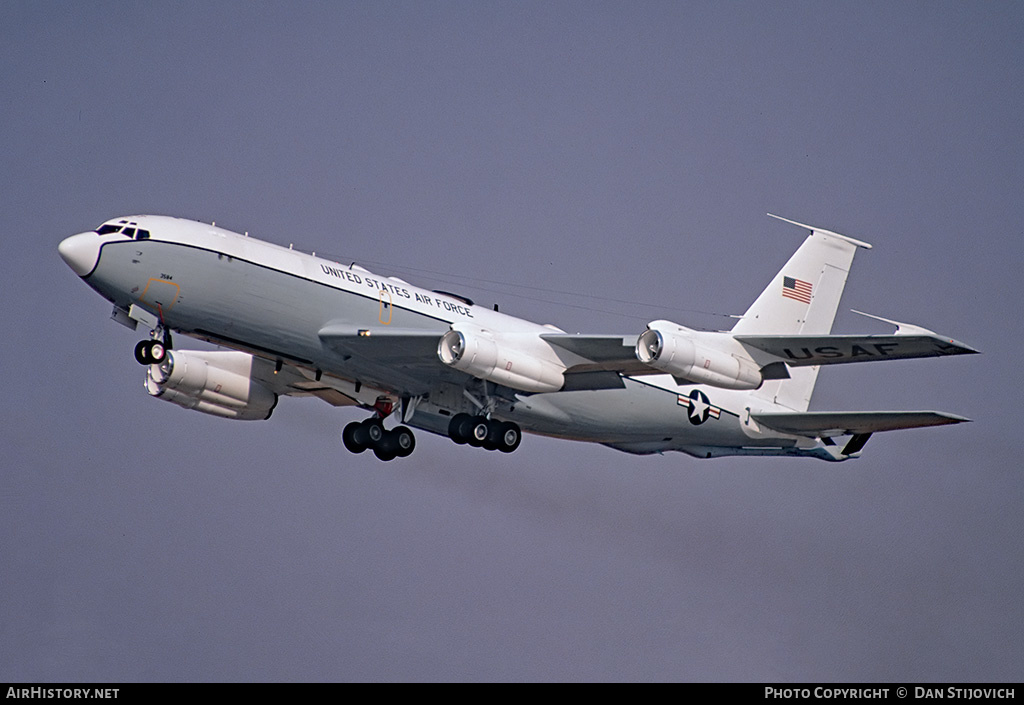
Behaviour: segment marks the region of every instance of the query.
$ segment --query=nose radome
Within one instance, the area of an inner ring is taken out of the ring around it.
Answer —
[[[58,247],[59,254],[69,267],[79,276],[85,276],[93,270],[97,263],[101,242],[100,237],[94,232],[87,232],[71,236],[61,241]]]

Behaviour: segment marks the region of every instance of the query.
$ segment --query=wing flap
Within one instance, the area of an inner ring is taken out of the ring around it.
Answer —
[[[585,360],[568,365],[567,374],[579,374],[595,372],[615,372],[628,375],[651,375],[664,373],[641,362],[636,358],[635,349],[638,336],[620,335],[592,335],[557,333],[546,333],[539,336],[551,345],[570,352]]]
[[[309,380],[292,383],[291,388],[302,391],[294,392],[285,392],[294,396],[305,395],[314,396],[319,398],[336,407],[349,406],[359,406],[359,401],[351,396],[345,394],[334,387],[320,382]]]
[[[342,355],[343,362],[336,370],[340,376],[355,378],[355,372],[348,372],[345,362],[352,358],[358,358],[359,379],[362,383],[399,394],[418,395],[427,393],[441,382],[448,381],[461,384],[468,378],[466,374],[444,365],[438,357],[437,347],[444,330],[407,329],[392,327],[359,327],[346,323],[328,323],[317,332],[324,346]]]
[[[329,324],[318,330],[318,337],[327,345],[358,355],[400,361],[413,360],[434,362],[437,356],[437,344],[444,332],[416,329],[394,329],[383,327],[358,327],[347,324]]]
[[[577,372],[567,371],[564,376],[565,383],[560,391],[577,391],[588,390],[619,389],[626,388],[620,374],[613,371],[587,371]]]
[[[864,412],[770,412],[751,414],[751,418],[759,424],[781,432],[811,437],[870,434],[876,432],[962,423],[971,421],[964,417],[944,412],[930,411],[870,411]]]
[[[564,349],[596,363],[611,362],[637,362],[635,351],[637,336],[607,335],[586,335],[562,333],[544,333],[539,336],[550,344]]]

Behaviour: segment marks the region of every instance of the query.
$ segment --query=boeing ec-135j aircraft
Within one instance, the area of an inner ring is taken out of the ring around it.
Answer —
[[[198,222],[163,216],[141,215],[114,219],[62,241],[57,249],[70,268],[113,305],[112,318],[130,328],[150,332],[135,348],[135,357],[146,369],[145,389],[154,397],[229,420],[268,419],[281,396],[316,396],[335,406],[357,406],[371,413],[364,421],[347,424],[341,435],[350,452],[373,451],[382,461],[410,455],[416,445],[412,427],[450,437],[456,443],[512,453],[520,444],[523,432],[593,442],[638,455],[677,450],[701,458],[735,455],[801,456],[839,462],[858,455],[874,432],[958,423],[969,419],[936,411],[807,411],[821,365],[965,354],[978,351],[921,327],[880,319],[897,327],[894,335],[830,335],[832,325],[855,252],[871,245],[830,231],[787,221],[812,232],[729,332],[697,331],[667,320],[650,321],[645,330],[621,335],[571,334],[482,307],[456,294],[422,289],[394,277],[378,275],[355,264],[345,265]],[[225,350],[203,351],[172,348],[172,332],[214,343]]]

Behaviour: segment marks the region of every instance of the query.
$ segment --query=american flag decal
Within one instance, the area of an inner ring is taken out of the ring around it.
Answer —
[[[784,277],[783,283],[782,296],[800,301],[806,304],[811,303],[812,288],[812,284],[801,280],[789,277]]]

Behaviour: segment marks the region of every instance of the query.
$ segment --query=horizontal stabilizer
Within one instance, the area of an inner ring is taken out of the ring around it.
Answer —
[[[781,432],[810,437],[870,434],[875,432],[944,425],[969,422],[967,418],[949,413],[932,411],[873,411],[869,412],[791,412],[775,413],[771,412],[751,414],[751,418],[759,424]]]
[[[761,351],[781,360],[791,367],[811,366],[869,361],[934,357],[978,353],[979,351],[955,340],[930,333],[926,334],[896,335],[780,335],[736,335],[735,339],[749,348]]]
[[[773,214],[767,213],[769,217],[812,231],[812,233],[817,233],[848,242],[858,247],[866,249],[872,249],[871,245],[863,241],[815,226],[805,224]]]

